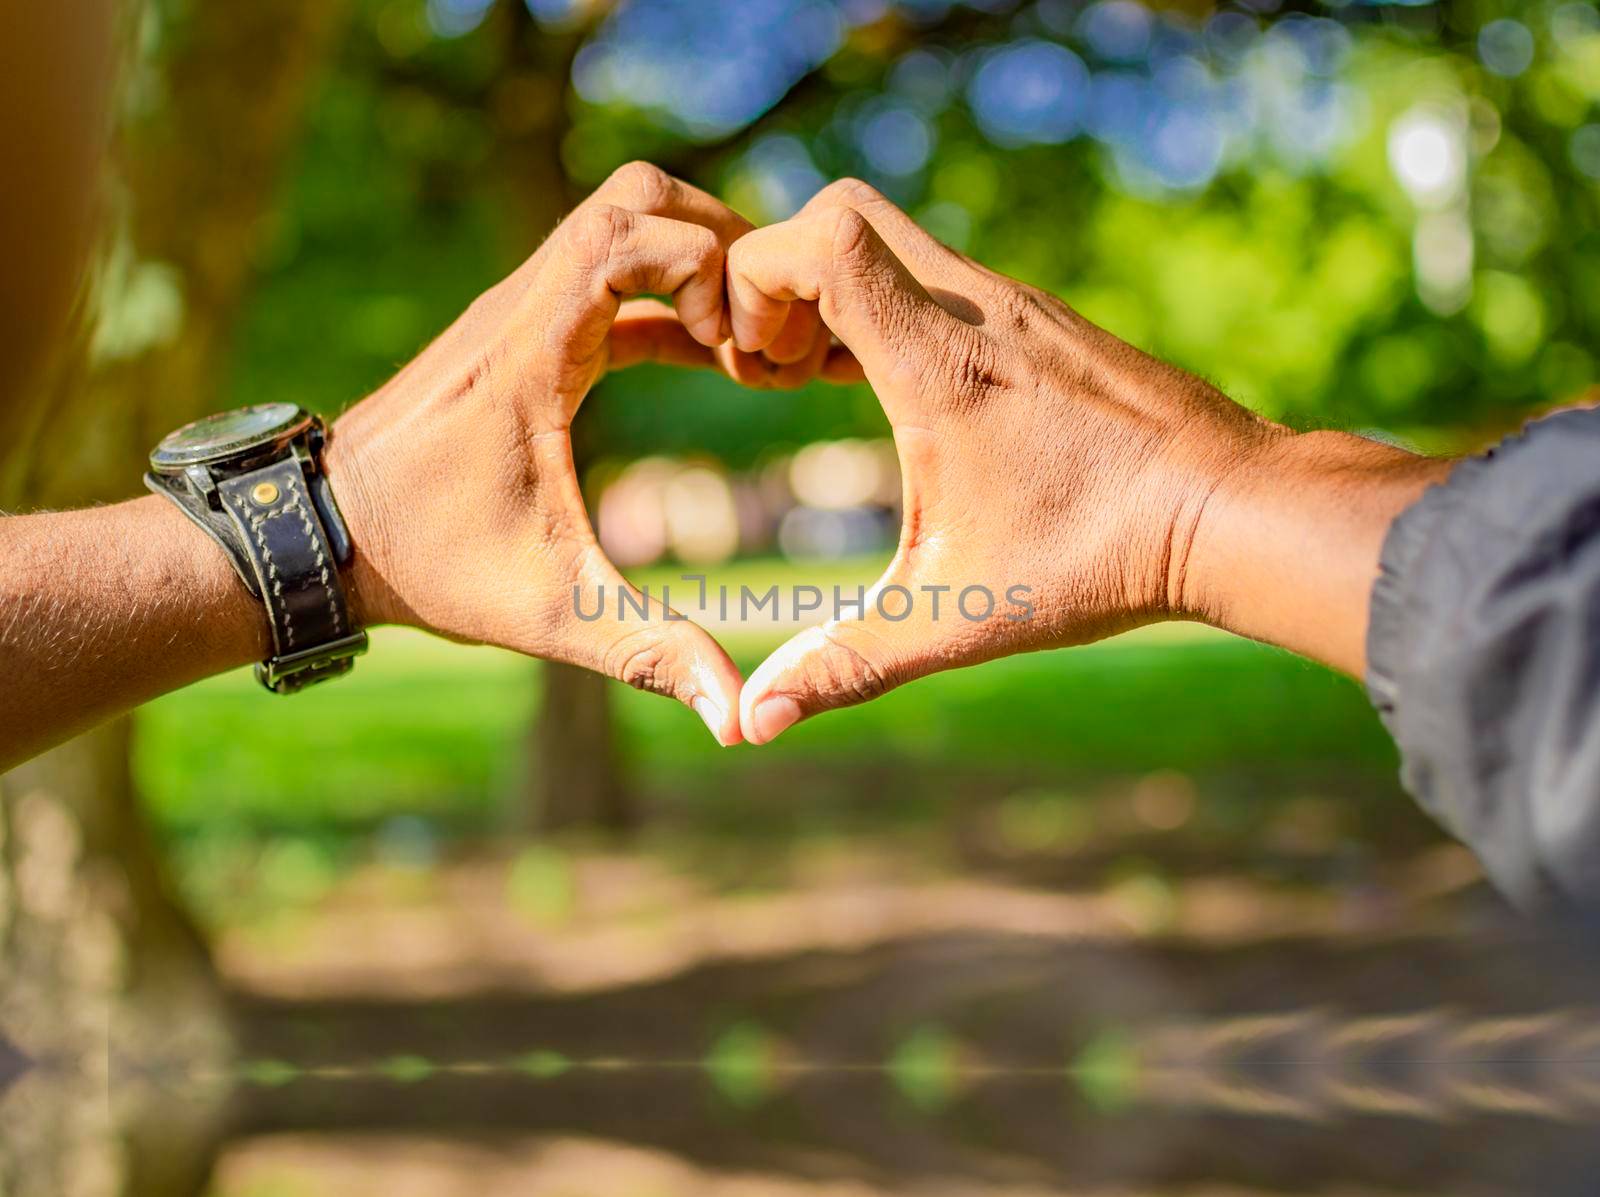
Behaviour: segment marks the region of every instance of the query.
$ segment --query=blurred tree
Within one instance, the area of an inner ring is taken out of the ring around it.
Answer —
[[[529,255],[584,193],[570,181],[561,156],[571,128],[565,81],[587,31],[604,17],[608,4],[592,3],[555,28],[542,27],[522,0],[359,1],[355,20],[309,119],[308,144],[286,202],[271,216],[263,253],[269,276],[251,305],[234,371],[233,400],[245,404],[293,390],[306,405],[334,414],[372,389],[489,286]],[[528,737],[529,768],[518,796],[518,817],[530,828],[592,823],[622,828],[632,822],[628,793],[611,740],[607,681],[586,671],[553,664],[542,670],[544,698]],[[588,427],[574,446],[581,469],[597,439]],[[340,328],[340,337],[317,340],[315,329]]]
[[[1600,196],[1600,14],[1585,0],[1404,5],[1143,5],[1130,0],[938,0],[816,6],[805,0],[762,0],[756,26],[835,18],[809,56],[816,65],[783,94],[785,57],[739,45],[775,82],[766,90],[747,82],[745,107],[726,112],[714,100],[727,77],[688,68],[713,56],[730,11],[715,1],[692,10],[637,3],[658,17],[609,22],[575,69],[575,139],[594,149],[568,158],[583,179],[671,134],[706,146],[708,124],[753,118],[700,160],[706,180],[760,221],[786,217],[826,178],[853,173],[874,182],[943,238],[997,268],[1056,292],[1131,341],[1211,377],[1243,401],[1281,419],[1385,428],[1437,445],[1469,443],[1542,405],[1572,399],[1595,379]],[[618,402],[618,451],[642,453],[722,430],[723,405],[711,405],[712,423],[665,428],[646,404]],[[785,413],[793,437],[845,416],[837,400],[814,405]],[[661,374],[660,384],[676,393],[707,384]],[[599,397],[601,407],[631,386],[623,377]],[[762,411],[752,431],[767,433],[771,413]]]
[[[576,184],[588,188],[621,162],[643,156],[713,187],[758,221],[786,217],[829,177],[866,176],[943,238],[997,268],[1060,294],[1131,341],[1210,377],[1250,406],[1288,422],[1385,427],[1430,446],[1461,449],[1511,425],[1533,407],[1575,399],[1596,377],[1592,347],[1600,337],[1596,180],[1600,175],[1600,20],[1588,2],[1329,8],[1316,4],[1228,6],[1001,0],[833,4],[802,0],[666,5],[636,0],[582,26],[586,43],[573,62],[564,163]],[[717,450],[743,465],[777,441],[882,431],[882,415],[862,390],[763,398],[759,409],[714,380],[644,370],[606,382],[585,412],[585,426],[611,454]],[[570,5],[529,5],[570,21]]]
[[[489,36],[500,43],[501,67],[493,77],[487,105],[498,132],[492,166],[506,212],[510,260],[528,255],[583,196],[569,180],[562,161],[562,145],[570,130],[564,85],[583,39],[608,6],[595,2],[555,30],[540,29],[528,6],[516,0],[504,0],[491,13]],[[592,824],[625,831],[637,819],[613,741],[609,680],[586,670],[558,662],[544,666],[542,702],[529,738],[529,769],[521,809],[527,825],[544,830]],[[574,458],[581,477],[593,460],[593,436],[574,438]]]
[[[757,220],[785,217],[829,177],[854,173],[876,183],[952,244],[1067,297],[1123,335],[1213,377],[1262,410],[1292,418],[1443,432],[1573,396],[1593,378],[1600,157],[1600,15],[1588,0],[1402,5],[1142,5],[1132,0],[706,0],[702,3],[481,0],[361,0],[361,31],[323,97],[304,187],[277,221],[269,284],[255,303],[236,379],[243,398],[280,391],[309,326],[349,326],[349,336],[319,347],[317,376],[296,380],[321,405],[335,409],[371,386],[547,229],[557,213],[625,160],[645,156],[713,188]],[[882,426],[867,393],[824,389],[751,399],[711,377],[645,369],[607,379],[580,418],[578,431],[613,454],[696,448],[745,463],[775,443]]]
[[[1212,378],[1240,400],[1281,419],[1383,429],[1441,449],[1472,442],[1541,405],[1575,396],[1593,381],[1599,320],[1600,18],[1588,0],[1473,0],[1454,4],[1158,3],[1112,0],[359,0],[357,25],[313,113],[309,147],[287,205],[272,217],[266,284],[252,302],[234,374],[234,399],[253,402],[292,389],[330,411],[368,391],[541,239],[575,200],[629,158],[646,157],[717,192],[757,221],[787,217],[828,178],[852,173],[872,181],[948,242],[1067,299],[1121,336]],[[604,380],[574,427],[581,467],[606,456],[706,452],[743,467],[785,443],[883,431],[882,415],[865,387],[752,396],[713,376],[645,367]],[[528,808],[543,822],[628,821],[624,784],[607,741],[606,683],[555,667],[532,743]],[[307,329],[341,329],[316,346],[316,369],[305,369]]]
[[[262,217],[274,203],[279,173],[300,123],[308,85],[339,20],[339,6],[319,0],[261,3],[155,4],[122,8],[124,73],[117,86],[113,178],[78,177],[80,186],[105,186],[101,230],[71,327],[27,389],[0,403],[0,505],[51,506],[117,500],[139,493],[144,454],[161,433],[212,408],[234,318],[253,272]],[[205,945],[172,899],[139,813],[129,774],[129,723],[121,719],[0,777],[0,930],[0,1017],[27,1048],[85,1069],[103,1085],[107,1060],[210,1056],[223,1042],[220,1002]],[[139,1107],[126,1127],[128,1187],[140,1193],[191,1193],[200,1185],[193,1153],[174,1151],[169,1125],[157,1151],[145,1118],[170,1121],[170,1112]],[[61,110],[89,118],[61,132],[65,146],[96,144],[94,89],[112,78],[110,51],[86,89]],[[113,7],[98,5],[70,30],[86,48],[113,28]],[[5,74],[37,85],[32,102],[9,106],[9,112],[49,111],[50,58],[40,58],[45,77]],[[45,1171],[3,1185],[8,1192],[67,1192],[62,1178]],[[70,42],[17,38],[12,46],[52,46],[61,64],[75,58]],[[75,1156],[63,1150],[45,1156],[70,1166]],[[102,170],[105,164],[86,149],[82,160]]]

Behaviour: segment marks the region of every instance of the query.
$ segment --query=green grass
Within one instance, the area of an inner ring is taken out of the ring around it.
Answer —
[[[652,793],[688,802],[789,784],[801,809],[811,796],[799,780],[832,770],[880,776],[890,766],[936,779],[942,775],[1053,776],[1136,773],[1163,767],[1216,775],[1244,770],[1336,771],[1374,776],[1393,770],[1393,749],[1357,685],[1280,651],[1187,628],[1157,628],[1086,648],[1028,655],[924,679],[863,707],[828,714],[792,730],[770,747],[718,749],[693,714],[673,703],[618,686],[613,690],[620,753]],[[415,814],[465,829],[494,826],[504,815],[526,772],[525,735],[538,704],[538,664],[501,651],[457,646],[407,630],[379,629],[370,652],[350,677],[286,700],[263,693],[244,670],[212,679],[149,704],[137,714],[136,777],[160,825],[179,835],[220,827],[295,830],[370,826],[393,814]],[[726,636],[729,648],[747,674],[786,632],[767,630]],[[743,565],[716,577],[762,585],[812,579],[822,571]],[[858,564],[834,573],[847,587],[877,571]],[[638,581],[671,579],[677,571],[658,571]]]

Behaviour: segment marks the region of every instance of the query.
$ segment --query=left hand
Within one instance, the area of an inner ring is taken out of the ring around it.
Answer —
[[[623,590],[640,597],[602,553],[588,520],[573,462],[569,427],[584,396],[606,370],[646,360],[720,367],[746,385],[796,385],[824,369],[831,347],[812,304],[785,305],[762,354],[724,346],[729,327],[724,278],[725,250],[752,226],[714,198],[643,163],[623,168],[567,218],[523,265],[481,297],[422,354],[335,424],[326,463],[355,544],[352,597],[363,623],[404,623],[448,636],[584,666],[691,706],[724,746],[742,738],[737,705],[742,678],[727,654],[704,630],[652,601],[646,617],[620,610]],[[675,312],[655,302],[622,302],[639,292],[672,295]],[[598,620],[578,619],[579,596],[587,614],[604,594],[606,613]]]

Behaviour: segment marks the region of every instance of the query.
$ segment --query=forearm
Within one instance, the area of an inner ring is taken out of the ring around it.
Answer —
[[[149,496],[110,507],[0,518],[0,729],[0,769],[4,769],[103,720],[177,687],[266,655],[269,641],[262,611],[234,573],[221,549],[164,499]]]
[[[1452,461],[1422,457],[1388,445],[1337,431],[1273,437],[1253,459],[1242,462],[1207,499],[1188,551],[1182,588],[1184,608],[1210,624],[1309,656],[1358,677],[1364,675],[1370,601],[1384,538],[1395,519],[1430,485],[1448,477]]]

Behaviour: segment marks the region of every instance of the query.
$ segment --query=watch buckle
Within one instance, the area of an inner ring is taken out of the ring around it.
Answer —
[[[289,694],[348,672],[352,666],[353,658],[366,652],[369,638],[364,630],[351,635],[297,652],[275,656],[254,666],[255,676],[264,687],[278,694]]]

